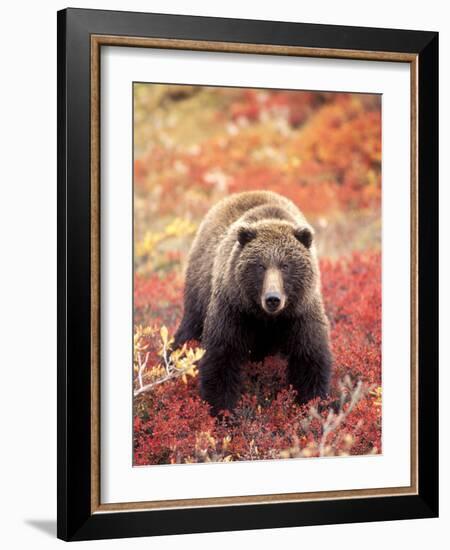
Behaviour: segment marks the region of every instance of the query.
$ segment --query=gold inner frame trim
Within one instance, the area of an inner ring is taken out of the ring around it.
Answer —
[[[333,49],[223,42],[133,37],[108,35],[91,35],[90,98],[91,127],[90,132],[91,169],[91,335],[91,513],[209,507],[290,502],[303,502],[317,500],[331,500],[410,495],[418,494],[418,198],[418,56],[411,53]],[[410,126],[411,132],[411,191],[410,195],[411,251],[411,407],[411,452],[410,459],[411,486],[385,488],[276,494],[149,501],[141,502],[101,503],[100,480],[100,289],[100,87],[100,51],[102,46],[134,47],[216,52],[364,60],[400,62],[410,64],[411,104]]]

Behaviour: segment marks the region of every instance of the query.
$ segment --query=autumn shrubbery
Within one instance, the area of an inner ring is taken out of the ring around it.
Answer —
[[[308,94],[304,101],[310,106],[307,110],[303,104],[301,118],[304,126],[292,126],[290,122],[297,112],[296,93],[282,92],[287,108],[277,110],[265,109],[265,93],[255,90],[244,92],[245,104],[256,106],[250,118],[243,113],[239,116],[232,116],[234,104],[230,105],[230,119],[219,125],[225,130],[201,142],[182,147],[173,138],[154,142],[145,154],[135,160],[135,183],[139,191],[147,190],[152,196],[157,192],[158,199],[155,206],[159,215],[169,212],[184,211],[188,204],[193,218],[215,199],[227,193],[247,190],[268,188],[283,194],[302,206],[302,210],[314,215],[352,208],[378,207],[380,199],[381,122],[378,96],[357,96],[350,94]]]
[[[263,459],[381,453],[381,325],[380,186],[381,128],[378,96],[323,93],[268,92],[255,90],[195,89],[143,85],[135,92],[135,123],[145,149],[137,153],[135,161],[134,400],[134,465]],[[323,294],[330,325],[334,364],[330,398],[298,406],[293,389],[287,386],[284,360],[270,356],[261,363],[248,363],[243,370],[243,395],[235,411],[217,419],[210,416],[208,405],[199,398],[197,363],[202,354],[201,343],[193,342],[171,354],[170,343],[182,313],[183,267],[194,232],[210,206],[227,194],[249,189],[269,189],[282,193],[298,204],[315,226],[320,250]],[[148,123],[145,108],[151,103],[153,116]]]
[[[221,420],[211,419],[208,406],[199,398],[197,373],[194,366],[188,376],[176,376],[135,399],[135,465],[201,461],[276,458],[284,456],[315,456],[321,454],[365,454],[381,451],[381,347],[380,258],[379,253],[353,254],[348,260],[322,262],[323,291],[331,326],[331,338],[335,360],[331,394],[329,400],[316,404],[312,413],[311,404],[301,407],[295,403],[295,392],[286,386],[285,361],[275,357],[269,357],[262,363],[249,363],[244,370],[243,396],[234,413]],[[143,352],[152,354],[149,363],[158,369],[164,343],[156,327],[147,337],[143,337]],[[331,410],[337,417],[340,408],[345,417],[323,440],[324,425]],[[146,281],[136,278],[135,292],[141,302]],[[163,315],[167,304],[165,295],[156,301],[152,295],[153,302]],[[358,399],[350,412],[346,414],[359,383]],[[158,327],[162,323],[155,318],[153,326]],[[178,317],[182,311],[178,301]],[[196,345],[193,341],[190,346],[195,350]],[[165,373],[158,370],[157,377]]]

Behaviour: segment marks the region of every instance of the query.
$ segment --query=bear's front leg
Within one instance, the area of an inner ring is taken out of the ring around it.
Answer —
[[[328,392],[332,365],[332,356],[329,344],[328,328],[326,320],[301,318],[294,325],[288,343],[288,381],[297,392],[297,398],[300,403],[305,403],[317,397],[325,398]]]
[[[221,351],[206,352],[199,365],[200,375],[200,387],[201,397],[211,405],[211,413],[215,416],[222,410],[233,410],[240,396],[241,378],[241,368],[242,358],[238,357],[232,349],[224,347]]]
[[[212,308],[213,313],[207,316],[203,337],[202,345],[205,349],[205,354],[199,364],[201,397],[211,405],[211,414],[216,415],[222,410],[233,410],[240,396],[241,382],[241,365],[245,362],[246,356],[242,333],[239,329],[239,323],[234,320],[231,313],[225,312],[225,308],[217,306]],[[219,317],[213,312],[221,312]]]

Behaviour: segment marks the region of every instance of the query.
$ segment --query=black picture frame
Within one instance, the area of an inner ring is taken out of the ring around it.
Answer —
[[[438,515],[438,34],[430,32],[184,16],[78,9],[67,9],[58,12],[58,364],[58,509],[57,536],[65,540],[79,540],[267,528],[434,517]],[[106,35],[281,46],[292,46],[359,52],[398,52],[417,55],[418,201],[418,430],[418,492],[414,495],[384,497],[218,506],[93,513],[91,500],[93,479],[91,452],[91,360],[92,356],[91,325],[91,71],[91,35]]]

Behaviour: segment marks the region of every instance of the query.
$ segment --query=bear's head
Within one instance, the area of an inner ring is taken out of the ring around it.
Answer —
[[[237,227],[237,241],[238,254],[235,265],[235,279],[242,302],[248,310],[270,317],[297,312],[302,308],[317,286],[318,275],[317,264],[313,242],[313,231],[308,225],[297,227],[287,221],[267,220],[249,224],[242,224]]]

